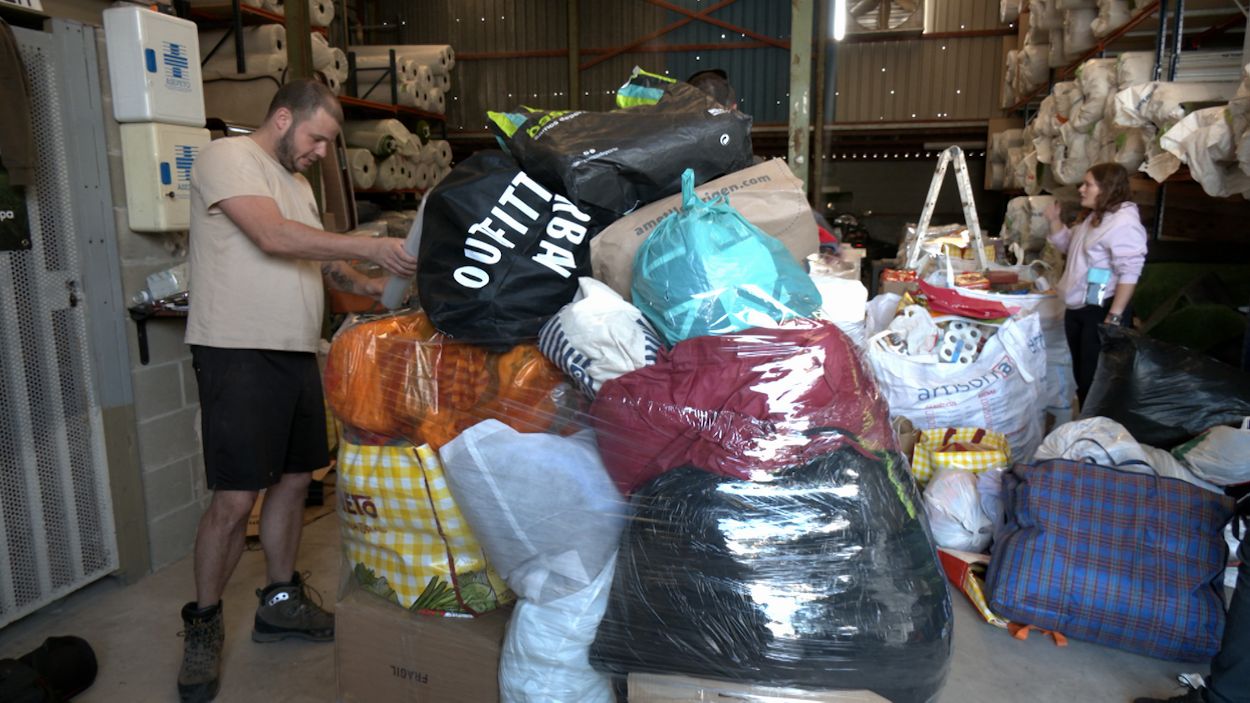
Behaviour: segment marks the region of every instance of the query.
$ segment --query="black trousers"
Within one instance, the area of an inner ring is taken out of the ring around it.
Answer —
[[[1229,610],[1220,650],[1214,658],[1204,694],[1207,703],[1242,703],[1250,700],[1250,534],[1244,534],[1240,549],[1240,564],[1236,586]]]
[[[1111,300],[1100,306],[1088,305],[1078,309],[1068,309],[1065,314],[1065,330],[1073,361],[1073,368],[1077,389],[1078,397],[1082,405],[1092,384],[1097,367],[1101,346],[1099,329],[1110,309]],[[1132,316],[1132,308],[1131,303],[1123,312],[1121,326],[1130,327]]]

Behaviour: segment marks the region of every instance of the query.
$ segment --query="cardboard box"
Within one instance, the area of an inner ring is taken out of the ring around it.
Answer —
[[[494,703],[499,700],[498,665],[506,625],[511,615],[512,608],[499,609],[476,618],[456,618],[412,613],[358,588],[336,604],[335,661],[338,703]]]
[[[818,691],[790,688],[781,688],[725,682],[692,677],[631,673],[628,677],[628,703],[695,703],[732,701],[739,703],[888,703],[887,699],[868,691],[842,691],[836,690]]]

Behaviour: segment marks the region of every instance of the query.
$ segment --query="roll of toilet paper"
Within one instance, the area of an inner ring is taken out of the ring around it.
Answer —
[[[351,173],[351,179],[355,189],[368,189],[374,186],[377,179],[377,163],[371,152],[366,149],[358,148],[350,148],[346,150],[348,166]]]
[[[309,8],[309,21],[312,26],[319,27],[329,27],[335,16],[335,8],[334,3],[329,0],[308,0]]]
[[[425,162],[420,162],[415,165],[415,171],[416,177],[414,187],[418,189],[425,190],[431,187],[436,172],[436,168],[433,164]]]
[[[330,63],[326,68],[327,71],[333,71],[340,81],[346,83],[348,76],[348,65],[346,53],[334,46],[330,51],[332,59]]]
[[[445,140],[432,140],[426,145],[433,150],[435,167],[445,168],[450,166],[452,159],[452,153],[449,142]]]
[[[243,46],[248,59],[254,54],[286,53],[286,28],[280,24],[265,25],[244,27],[242,32]],[[199,42],[200,60],[204,61],[212,50],[217,47],[211,61],[225,56],[234,57],[234,46],[233,35],[227,36],[227,29],[203,31],[199,33]]]
[[[344,90],[344,86],[339,78],[336,74],[327,72],[328,73],[324,73],[325,79],[325,83],[330,90],[335,95],[342,95]]]
[[[451,86],[451,80],[449,74],[444,73],[435,75],[434,78],[435,87],[439,88],[445,92],[449,91]]]
[[[246,70],[243,75],[275,74],[284,72],[287,67],[287,57],[286,52],[280,53],[250,53],[245,56]],[[238,75],[236,60],[233,52],[228,52],[224,55],[220,52],[202,66],[201,73],[205,81]]]
[[[444,92],[441,88],[435,87],[429,90],[427,96],[427,110],[440,115],[445,113],[446,107]]]
[[[439,168],[436,168],[433,180],[430,187],[432,188],[437,186],[452,170],[450,167],[443,167]]]
[[[276,14],[283,15],[285,14],[284,0],[263,0],[263,8]]]
[[[449,72],[455,65],[455,56],[454,51],[450,45],[357,45],[350,48],[359,56],[387,56],[390,49],[394,49],[397,55],[411,59],[417,63],[429,65],[432,72],[436,74]]]
[[[400,171],[402,157],[393,155],[382,160],[378,161],[376,179],[373,187],[382,190],[396,190],[404,187]]]
[[[411,135],[403,125],[393,118],[385,120],[351,121],[344,124],[343,131],[344,138],[349,147],[366,149],[379,158],[384,158],[394,154]]]
[[[400,142],[397,149],[397,153],[414,162],[425,162],[430,160],[430,157],[425,154],[426,150],[419,137],[415,135],[410,135],[407,139]]]

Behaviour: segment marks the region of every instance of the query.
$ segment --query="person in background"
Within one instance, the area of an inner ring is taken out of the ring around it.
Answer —
[[[1148,239],[1137,206],[1130,201],[1129,177],[1125,168],[1117,163],[1096,164],[1085,173],[1079,189],[1082,211],[1074,227],[1065,226],[1060,217],[1060,205],[1054,202],[1045,212],[1051,231],[1047,241],[1068,256],[1065,270],[1057,288],[1066,306],[1065,329],[1072,356],[1079,400],[1083,404],[1094,378],[1101,346],[1098,327],[1103,324],[1131,326],[1131,300],[1145,261]]]
[[[688,77],[687,82],[712,96],[715,100],[729,109],[738,110],[738,103],[735,90],[728,80],[727,72],[721,69],[714,68],[699,71]]]
[[[182,701],[210,701],[218,692],[224,632],[221,596],[245,546],[246,523],[259,491],[267,488],[260,519],[260,539],[266,557],[268,585],[259,591],[252,640],[269,643],[291,637],[317,641],[333,640],[335,618],[308,597],[306,581],[295,569],[310,473],[329,464],[322,388],[316,356],[321,332],[325,282],[351,293],[379,296],[385,279],[369,279],[341,260],[367,258],[395,275],[412,276],[417,266],[400,239],[347,236],[324,232],[313,191],[301,172],[326,156],[341,128],[343,117],[337,97],[318,82],[299,80],[284,84],[274,96],[263,124],[251,135],[215,140],[201,151],[192,167],[189,263],[193,295],[186,332],[199,392],[206,484],[213,496],[199,523],[194,552],[196,599],[182,607],[184,654],[177,684]]]

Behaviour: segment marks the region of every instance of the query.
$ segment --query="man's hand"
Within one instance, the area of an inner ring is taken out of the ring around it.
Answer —
[[[379,277],[377,278],[369,278],[360,284],[359,289],[360,294],[368,296],[376,299],[380,299],[386,287],[387,277]]]
[[[415,275],[417,266],[417,259],[407,253],[404,247],[404,240],[396,238],[385,237],[368,240],[372,246],[372,253],[366,257],[393,275],[409,278]]]

